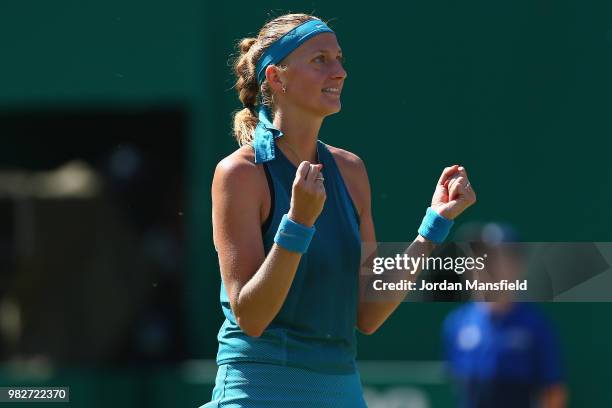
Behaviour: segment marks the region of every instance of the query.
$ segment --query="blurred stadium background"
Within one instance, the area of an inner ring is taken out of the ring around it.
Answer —
[[[0,385],[70,386],[73,407],[195,407],[209,399],[215,375],[216,333],[222,321],[218,298],[220,276],[211,237],[210,181],[215,164],[236,147],[230,132],[231,112],[239,107],[229,63],[235,40],[254,35],[267,18],[289,11],[313,13],[331,21],[346,56],[348,76],[342,113],[326,120],[320,139],[358,153],[368,166],[373,192],[373,207],[379,241],[407,241],[413,238],[442,167],[455,162],[467,167],[480,199],[459,221],[501,220],[516,226],[526,241],[612,241],[610,139],[612,132],[612,4],[602,1],[411,2],[403,4],[387,1],[356,7],[354,2],[282,1],[231,3],[189,0],[162,2],[109,1],[4,2],[0,8],[0,354]],[[449,407],[454,397],[440,363],[440,323],[456,303],[407,303],[373,336],[359,336],[359,359],[368,401],[372,407]],[[576,407],[610,407],[609,379],[612,351],[609,303],[550,303],[542,306],[557,325],[563,347],[572,405]]]

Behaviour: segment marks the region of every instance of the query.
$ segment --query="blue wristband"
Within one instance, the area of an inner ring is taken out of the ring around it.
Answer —
[[[430,207],[428,207],[426,213],[418,230],[418,233],[425,238],[431,241],[439,244],[445,240],[449,233],[450,229],[455,222],[440,215]]]
[[[295,222],[288,218],[288,214],[284,214],[280,223],[276,234],[273,241],[278,245],[292,252],[306,253],[316,229],[314,225],[311,227],[307,227],[301,224]]]

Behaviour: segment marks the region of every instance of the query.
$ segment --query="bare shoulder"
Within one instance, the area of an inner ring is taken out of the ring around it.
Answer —
[[[242,177],[251,178],[256,177],[258,173],[258,167],[254,162],[254,154],[250,146],[245,145],[239,148],[218,162],[215,171],[215,178],[220,177],[225,179],[244,178]]]
[[[241,147],[223,159],[217,164],[213,178],[211,191],[213,206],[213,216],[229,212],[235,214],[240,213],[241,215],[258,213],[260,223],[267,219],[271,210],[271,194],[263,166],[254,162],[254,153],[251,146],[246,145]]]
[[[351,171],[365,171],[365,166],[361,158],[355,154],[347,150],[326,144],[329,150],[332,154],[338,165],[346,168]]]
[[[249,190],[260,190],[266,181],[262,166],[254,163],[254,154],[253,150],[250,146],[246,145],[239,148],[221,160],[216,166],[213,183],[213,189],[218,188],[223,190],[230,189],[235,186],[240,186],[240,189]]]
[[[369,208],[370,194],[370,187],[367,173],[365,165],[362,159],[357,155],[347,150],[329,145],[327,145],[328,149],[336,162],[349,193],[360,215],[363,210]]]

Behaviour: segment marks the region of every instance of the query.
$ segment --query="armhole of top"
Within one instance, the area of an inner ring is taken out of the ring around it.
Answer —
[[[361,218],[354,201],[349,191],[341,171],[338,164],[336,160],[333,156],[333,153],[325,146],[325,148],[330,158],[333,163],[337,173],[340,185],[340,187],[344,192],[347,199],[352,209],[356,219],[358,225],[361,225]],[[320,142],[324,145],[326,144],[322,141]]]
[[[261,228],[263,236],[268,230],[272,220],[274,212],[275,196],[273,182],[266,162],[262,163],[266,176],[270,193],[270,208],[269,213]]]

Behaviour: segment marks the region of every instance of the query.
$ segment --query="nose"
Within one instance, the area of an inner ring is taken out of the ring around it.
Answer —
[[[334,74],[334,78],[337,79],[342,79],[342,80],[346,79],[347,75],[347,73],[342,64],[340,61],[337,61],[335,65]]]

